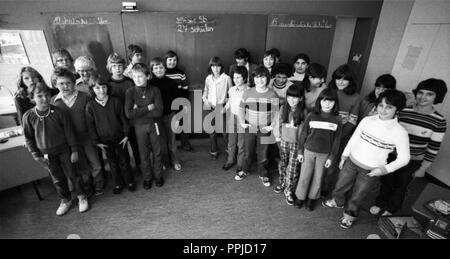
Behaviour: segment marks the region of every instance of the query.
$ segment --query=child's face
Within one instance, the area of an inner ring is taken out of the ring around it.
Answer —
[[[22,75],[22,80],[25,85],[29,88],[30,87],[34,84],[35,84],[40,80],[35,76],[33,75],[29,72],[23,72]]]
[[[64,96],[69,96],[75,93],[75,85],[73,81],[69,78],[65,77],[57,77],[56,80],[56,86],[62,94]]]
[[[233,80],[236,86],[239,86],[244,84],[244,79],[241,74],[235,73],[233,75]]]
[[[323,84],[321,83],[324,83],[324,78],[315,77],[311,77],[311,75],[309,78],[311,86],[314,87],[319,87]]]
[[[111,74],[116,77],[119,77],[123,75],[124,69],[124,65],[119,63],[114,63],[112,64],[111,65]]]
[[[383,85],[379,85],[381,86],[376,86],[374,92],[376,98],[378,98],[381,93],[385,91],[385,89]]]
[[[418,106],[423,106],[421,107],[427,106],[431,106],[433,105],[436,98],[436,93],[432,91],[422,89],[418,91],[416,95],[416,102]]]
[[[80,75],[80,77],[84,82],[88,82],[90,78],[93,71],[94,70],[90,67],[88,66],[85,66],[78,68],[76,72]]]
[[[108,95],[107,94],[107,86],[105,85],[99,85],[97,84],[92,87],[94,88],[92,88],[95,94],[96,98],[100,100],[104,100]]]
[[[237,66],[245,66],[247,62],[244,58],[239,58],[241,59],[235,59]]]
[[[33,99],[36,104],[36,108],[39,110],[44,110],[48,109],[50,101],[50,93],[48,92],[35,92],[33,96]]]
[[[171,57],[167,58],[166,65],[168,69],[172,69],[176,67],[177,65],[177,57],[175,56],[176,57]]]
[[[298,59],[294,64],[295,72],[296,72],[300,74],[304,74],[308,66],[307,62],[302,59]]]
[[[254,79],[255,86],[260,89],[265,89],[267,86],[267,81],[268,81],[267,77],[263,76],[255,76]]]
[[[221,73],[220,74],[221,70],[221,66],[213,65],[211,67],[212,73],[213,71],[214,76],[219,76]]]
[[[64,55],[55,55],[54,59],[55,67],[62,67],[68,69],[70,69],[73,65],[73,64],[69,57]]]
[[[144,58],[142,53],[135,53],[132,58],[131,63],[135,64],[138,63],[142,63],[144,62]]]
[[[381,120],[390,120],[394,118],[397,110],[395,106],[393,105],[387,104],[385,98],[383,98],[383,100],[378,104],[377,108],[377,112]]]
[[[264,57],[263,60],[263,65],[267,68],[272,68],[274,64],[275,61],[271,55]]]
[[[347,86],[348,88],[349,82],[350,84],[349,80],[347,80],[343,78],[338,78],[340,79],[335,79],[335,83],[338,89],[338,90],[342,90],[346,88]]]
[[[137,87],[145,87],[147,85],[147,81],[148,81],[150,77],[149,75],[147,76],[144,72],[136,71],[132,73],[132,77],[134,82]]]
[[[322,99],[320,102],[321,108],[323,112],[327,113],[331,112],[335,104],[335,101],[333,100],[326,99]]]
[[[286,84],[286,83],[288,79],[289,78],[285,75],[283,74],[278,74],[275,76],[275,80],[277,84],[282,85]]]
[[[156,64],[158,65],[154,65],[152,69],[153,74],[158,78],[160,78],[164,77],[165,73],[165,68],[163,64]]]
[[[299,97],[287,96],[287,102],[290,106],[291,107],[296,107],[300,101],[300,98]]]

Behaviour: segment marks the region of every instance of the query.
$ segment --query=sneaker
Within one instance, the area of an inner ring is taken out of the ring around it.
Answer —
[[[178,162],[174,162],[174,168],[176,171],[180,171],[181,169],[181,164]]]
[[[286,199],[286,203],[289,205],[294,205],[294,198],[292,194],[293,193],[289,193],[285,195]]]
[[[164,165],[162,165],[162,171],[165,171],[166,170],[166,166]]]
[[[82,196],[78,196],[79,202],[79,212],[81,213],[86,212],[89,208],[88,201],[86,197]]]
[[[56,212],[56,215],[61,216],[67,213],[71,206],[72,202],[73,201],[69,201],[67,202],[61,202]]]
[[[248,174],[241,170],[240,172],[239,170],[236,174],[234,179],[238,181],[239,181],[245,178]]]
[[[298,199],[294,201],[294,206],[300,209],[302,208],[304,204],[304,200],[300,200]]]
[[[325,207],[332,208],[343,208],[344,206],[340,205],[342,206],[337,205],[337,204],[334,198],[331,199],[322,201],[322,205]]]
[[[369,212],[373,215],[378,215],[380,213],[381,209],[380,207],[373,205],[375,206],[371,206],[369,211],[371,211]]]
[[[122,191],[123,187],[121,186],[115,186],[113,189],[113,194],[120,194]]]
[[[99,196],[103,194],[104,193],[103,189],[96,189],[94,194],[95,196]]]
[[[284,191],[284,186],[280,184],[278,185],[274,188],[274,192],[276,193],[280,193]]]
[[[265,187],[270,187],[271,185],[270,181],[268,177],[261,177],[260,175],[260,178],[262,182]]]
[[[209,153],[213,158],[217,160],[219,156],[219,152],[215,151],[217,152],[214,152],[210,151]]]
[[[135,183],[131,183],[129,184],[128,185],[128,191],[133,192],[136,190],[136,184]]]
[[[391,216],[392,214],[392,213],[386,210],[380,215],[383,217]]]
[[[350,228],[353,224],[354,221],[345,217],[342,217],[340,220],[340,227],[345,228],[343,229],[347,229]]]

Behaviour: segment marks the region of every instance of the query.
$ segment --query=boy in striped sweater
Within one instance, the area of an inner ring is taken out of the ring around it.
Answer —
[[[406,166],[398,170],[393,174],[386,175],[381,178],[381,186],[380,193],[376,200],[375,205],[370,208],[370,212],[375,215],[389,216],[399,210],[402,205],[408,185],[414,177],[423,177],[426,171],[431,165],[437,154],[444,137],[446,129],[446,119],[434,109],[433,105],[441,103],[446,95],[447,89],[445,81],[431,78],[423,81],[418,84],[417,88],[413,90],[416,100],[416,104],[411,108],[407,108],[399,112],[399,123],[407,130],[409,137],[411,159]]]

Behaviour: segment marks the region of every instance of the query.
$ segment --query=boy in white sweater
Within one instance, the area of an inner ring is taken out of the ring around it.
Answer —
[[[322,203],[324,207],[337,208],[344,208],[346,194],[350,189],[352,192],[340,223],[341,228],[350,228],[358,216],[358,211],[366,196],[379,180],[380,176],[391,173],[404,166],[409,162],[410,158],[408,133],[398,122],[397,117],[397,113],[405,107],[406,101],[404,94],[397,90],[388,90],[379,95],[377,107],[377,115],[367,117],[362,120],[356,129],[343,152],[339,166],[341,170],[339,177],[333,192],[333,198]],[[387,163],[388,154],[395,150],[398,156],[394,161]]]

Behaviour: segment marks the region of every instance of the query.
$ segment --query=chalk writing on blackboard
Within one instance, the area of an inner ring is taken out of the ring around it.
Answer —
[[[199,15],[201,16],[184,16],[176,17],[177,32],[184,33],[198,33],[213,32],[215,28],[215,21],[211,20],[207,17],[203,15]]]
[[[56,16],[51,24],[56,25],[82,25],[101,24],[109,24],[108,20],[102,17],[74,17]]]
[[[271,27],[277,27],[298,28],[303,28],[324,29],[329,29],[333,28],[333,24],[329,23],[329,21],[325,19],[319,20],[308,21],[291,19],[287,22],[283,21],[279,21],[279,17],[274,17],[270,24]]]

